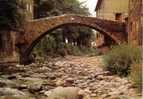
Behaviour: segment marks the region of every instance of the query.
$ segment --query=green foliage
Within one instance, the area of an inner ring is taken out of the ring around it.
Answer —
[[[0,10],[1,8],[0,13],[0,24],[1,28],[13,28],[21,26],[25,18],[26,14],[24,11],[27,11],[24,9],[27,9],[23,6],[26,6],[18,0],[3,0],[1,1],[0,2],[0,8],[1,6]]]
[[[51,36],[47,35],[46,38],[42,39],[40,43],[37,43],[39,44],[35,47],[34,52],[35,53],[39,56],[41,56],[52,55],[53,54],[55,50],[53,49],[56,49],[57,45],[55,38],[54,38]]]
[[[0,26],[4,26],[9,24],[7,23],[10,23],[10,21],[7,17],[1,16],[0,17]]]
[[[82,53],[83,54],[85,54],[91,56],[99,55],[99,50],[98,52],[97,48],[92,47],[94,48],[90,47],[82,46],[81,45],[80,50]]]
[[[110,52],[106,55],[105,55],[104,59],[105,65],[105,69],[109,70],[110,71],[115,74],[117,74],[123,76],[127,76],[130,72],[130,66],[134,63],[140,63],[141,59],[141,50],[138,48],[134,46],[125,44],[121,44],[123,45],[115,46],[113,47]]]
[[[137,63],[135,63],[131,65],[130,75],[130,79],[133,81],[135,85],[139,90],[141,93],[142,87],[142,64],[140,63],[141,64]]]
[[[78,0],[36,0],[36,6],[37,4],[36,9],[36,14],[35,18],[39,18],[49,16],[54,16],[62,14],[68,14],[66,13],[70,14],[68,13],[72,14],[71,13],[77,14],[88,15],[89,13],[88,14],[88,9],[84,7],[82,7]]]
[[[108,54],[104,56],[105,68],[106,69],[110,71],[115,74],[117,74],[121,76],[129,76],[129,77],[135,85],[139,90],[140,92],[142,89],[142,56],[141,49],[138,47],[128,44],[123,44],[119,46],[114,46]]]
[[[80,46],[79,48],[79,46],[68,43],[61,42],[62,38],[61,40],[59,39],[58,40],[54,37],[58,35],[48,35],[47,34],[46,39],[42,39],[40,43],[37,43],[39,44],[35,47],[34,52],[36,54],[39,56],[45,56],[43,57],[52,56],[54,57],[57,56],[74,55],[82,55],[84,54],[92,56],[93,55],[98,55],[98,52],[96,48],[87,47],[85,46]],[[57,38],[61,38],[62,37],[59,37]]]
[[[67,54],[72,55],[76,55],[77,56],[82,54],[82,53],[79,47],[77,46],[75,46],[71,44],[65,44],[65,49],[67,52]]]

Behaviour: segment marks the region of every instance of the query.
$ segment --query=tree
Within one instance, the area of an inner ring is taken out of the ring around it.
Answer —
[[[35,12],[35,18],[39,18],[43,17],[52,16],[63,14],[70,14],[68,13],[72,14],[71,13],[83,15],[88,15],[89,13],[88,14],[88,9],[82,6],[81,5],[77,0],[36,0],[35,3],[36,7],[34,8],[36,9]]]
[[[22,23],[24,19],[24,15],[22,15],[26,13],[23,13],[22,9],[24,9],[24,4],[22,4],[18,1],[20,0],[0,0],[0,25],[1,29],[8,28],[14,28],[19,27]]]

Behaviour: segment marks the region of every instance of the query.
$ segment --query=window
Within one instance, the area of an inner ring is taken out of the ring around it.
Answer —
[[[126,23],[127,21],[128,23],[128,17],[127,17],[124,19]]]
[[[116,13],[115,16],[115,20],[122,21],[122,13]]]

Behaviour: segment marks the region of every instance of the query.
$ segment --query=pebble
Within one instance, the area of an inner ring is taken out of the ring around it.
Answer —
[[[98,99],[109,99],[115,96],[115,95],[118,96],[122,95],[127,96],[132,96],[132,94],[136,94],[134,92],[134,87],[130,87],[133,85],[125,78],[121,78],[117,76],[113,75],[108,71],[105,71],[100,67],[101,63],[95,57],[95,60],[92,56],[90,60],[90,58],[86,58],[83,61],[81,56],[79,61],[78,57],[76,61],[74,61],[74,57],[70,58],[72,59],[65,60],[67,59],[59,60],[61,59],[56,59],[52,61],[39,62],[29,65],[24,65],[26,66],[20,65],[16,65],[16,68],[21,69],[21,72],[13,74],[14,75],[7,75],[1,74],[2,78],[0,80],[0,87],[9,87],[9,89],[4,89],[0,88],[0,94],[3,94],[2,90],[6,90],[5,92],[11,93],[14,94],[25,94],[25,92],[29,94],[31,94],[37,99],[42,99],[44,98],[39,98],[40,96],[43,97],[43,96],[48,97],[43,99],[55,99],[53,98],[47,98],[49,97],[56,93],[64,95],[64,93],[68,93],[69,95],[74,93],[74,98],[70,97],[66,99],[76,99],[78,91],[75,96],[75,90],[83,90],[79,92],[81,93],[79,94],[86,94],[90,95],[85,99],[93,99],[88,97],[101,97]],[[90,62],[93,61],[93,58],[96,63],[97,64],[90,64]],[[18,88],[16,89],[11,89],[12,86],[16,86],[13,88]],[[56,98],[59,99],[61,98]],[[97,98],[92,98],[95,99]]]

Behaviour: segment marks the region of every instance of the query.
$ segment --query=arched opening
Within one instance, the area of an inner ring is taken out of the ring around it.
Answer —
[[[53,31],[57,29],[66,25],[72,25],[70,24],[66,24],[59,26],[52,29],[44,33],[36,39],[26,51],[27,54],[30,54],[33,49],[36,45],[42,38],[48,34],[49,34]],[[113,40],[111,41],[117,42],[115,41],[114,40],[114,39],[107,35],[104,31],[94,28],[95,27],[85,26],[88,27],[97,31],[98,31],[104,35],[108,37],[108,39]],[[80,24],[74,24],[74,26],[78,25],[77,26]],[[69,33],[69,35],[70,35],[70,34]]]
[[[39,41],[48,34],[49,34],[53,31],[57,29],[68,25],[79,26],[84,26],[95,30],[100,32],[101,33],[106,37],[110,38],[110,41],[111,39],[114,43],[118,43],[109,35],[108,36],[108,32],[107,34],[105,30],[104,32],[104,30],[97,27],[96,29],[95,27],[83,24],[75,23],[77,24],[73,23],[65,23],[67,24],[62,24],[58,26],[54,27],[43,33],[38,37],[29,45],[28,45],[27,49],[26,49],[21,57],[23,59],[19,59],[22,61],[20,62],[25,64],[26,62],[27,64],[28,58],[30,55],[30,54],[35,46],[39,43],[37,42],[41,42]]]

